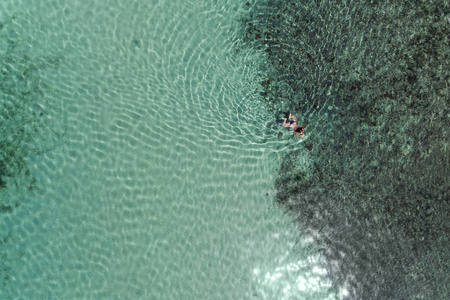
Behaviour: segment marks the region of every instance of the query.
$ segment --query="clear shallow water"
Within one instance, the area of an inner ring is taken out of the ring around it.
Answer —
[[[2,101],[6,108],[25,99],[24,105],[8,115],[12,130],[5,131],[4,145],[16,150],[9,163],[1,167],[8,170],[2,192],[1,236],[2,270],[0,297],[6,299],[282,299],[335,299],[323,269],[324,263],[308,239],[298,240],[298,229],[274,206],[271,191],[280,156],[290,142],[277,137],[278,131],[266,130],[269,118],[255,91],[261,55],[239,47],[239,17],[242,11],[238,1],[125,1],[90,1],[49,1],[44,4],[11,1],[2,4],[3,39],[2,46],[4,77],[10,80],[2,88]],[[293,252],[295,241],[302,252]]]

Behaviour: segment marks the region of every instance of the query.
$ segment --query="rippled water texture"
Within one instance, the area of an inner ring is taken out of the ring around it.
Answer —
[[[448,119],[448,45],[449,5],[444,1],[410,1],[401,6],[397,1],[274,1],[203,0],[145,1],[21,1],[5,0],[0,3],[0,299],[448,299],[448,257]],[[287,112],[296,113],[305,130],[306,137],[300,140],[278,124]]]
[[[41,1],[31,4],[27,1],[3,1],[0,5],[1,104],[0,251],[0,299],[292,299],[296,297],[335,299],[340,291],[332,287],[325,270],[326,262],[307,237],[299,238],[299,229],[273,205],[273,184],[281,153],[297,148],[301,142],[274,125],[258,92],[264,53],[241,46],[243,4],[238,1]]]

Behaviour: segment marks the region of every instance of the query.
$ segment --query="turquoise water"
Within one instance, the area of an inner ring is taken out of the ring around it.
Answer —
[[[306,234],[299,239],[299,228],[273,204],[273,184],[282,154],[303,142],[281,135],[281,128],[270,127],[270,117],[257,92],[260,74],[257,68],[264,59],[264,53],[240,47],[240,17],[244,12],[241,1],[101,1],[3,1],[0,7],[2,71],[2,159],[0,233],[1,272],[0,299],[338,299],[346,290],[333,289],[324,269],[325,263]]]

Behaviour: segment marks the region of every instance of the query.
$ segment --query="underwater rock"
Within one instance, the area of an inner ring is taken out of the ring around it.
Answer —
[[[55,106],[59,105],[56,100],[55,91],[41,79],[42,72],[48,69],[58,67],[62,62],[61,57],[37,55],[33,54],[38,52],[32,38],[19,36],[22,31],[21,25],[25,21],[13,15],[8,21],[0,23],[0,103],[1,107],[0,116],[0,204],[4,208],[11,207],[1,195],[1,190],[7,188],[9,184],[18,184],[17,178],[24,177],[28,190],[34,182],[26,161],[30,155],[39,155],[52,149],[56,141],[61,139],[63,134],[55,130],[56,125],[52,118],[57,114]]]
[[[244,23],[244,39],[251,48],[264,49],[267,55],[267,65],[261,66],[270,80],[261,82],[262,95],[276,117],[280,112],[278,101],[282,97],[286,108],[301,118],[308,119],[310,136],[304,151],[314,151],[308,173],[297,176],[288,170],[296,169],[296,158],[286,153],[275,185],[277,189],[276,201],[303,226],[324,234],[317,237],[316,242],[328,250],[328,259],[337,263],[339,269],[330,270],[336,283],[350,283],[351,299],[442,299],[449,284],[443,284],[448,262],[448,249],[440,249],[448,239],[448,193],[450,189],[447,172],[450,167],[445,145],[450,135],[448,96],[450,92],[448,82],[448,57],[450,53],[447,16],[450,12],[450,6],[441,1],[399,3],[392,1],[278,1],[273,0],[253,5]],[[425,268],[424,260],[437,267],[435,271]],[[327,113],[329,105],[333,107],[333,114]],[[437,263],[444,255],[446,263]],[[438,257],[431,253],[442,253]]]

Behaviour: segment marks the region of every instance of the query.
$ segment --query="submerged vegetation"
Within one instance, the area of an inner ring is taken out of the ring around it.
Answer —
[[[43,42],[36,39],[37,31],[32,33],[36,36],[28,36],[23,27],[27,21],[18,16],[14,16],[4,22],[0,22],[0,219],[8,220],[7,214],[14,214],[15,210],[23,207],[24,197],[19,191],[32,191],[36,189],[36,181],[28,165],[30,160],[55,148],[64,135],[65,127],[60,121],[62,116],[58,102],[57,92],[47,85],[42,78],[43,71],[58,67],[61,63],[61,58],[57,56],[44,55]],[[0,231],[0,286],[4,289],[10,289],[13,275],[11,273],[23,253],[16,250],[8,254],[7,245],[14,242],[14,232],[11,228],[3,227]]]
[[[338,284],[346,284],[358,299],[440,299],[449,293],[448,278],[448,239],[449,235],[448,172],[450,168],[448,152],[450,75],[449,57],[450,4],[444,1],[307,1],[269,1],[264,4],[248,2],[248,16],[244,21],[244,40],[248,45],[266,53],[267,61],[261,68],[267,77],[261,81],[261,94],[276,118],[288,109],[307,125],[304,148],[285,155],[276,184],[278,202],[304,226],[317,234],[317,242],[326,246],[329,261],[339,261],[339,268],[330,266],[330,273]],[[297,157],[308,155],[309,165],[300,164]]]
[[[35,186],[35,181],[27,164],[27,159],[44,153],[51,150],[64,134],[64,128],[54,129],[58,126],[55,120],[58,116],[57,107],[57,93],[41,79],[42,71],[57,67],[61,64],[61,57],[55,56],[39,55],[44,51],[39,48],[43,44],[33,37],[21,36],[22,26],[26,22],[15,15],[5,22],[0,23],[0,103],[1,107],[0,114],[0,213],[9,212],[21,203],[12,203],[3,195],[3,191],[11,185],[32,190]]]

